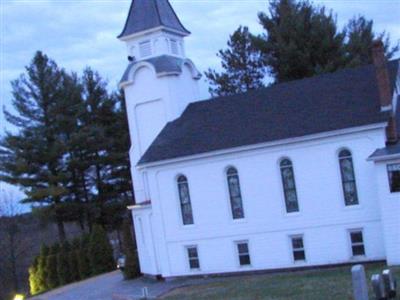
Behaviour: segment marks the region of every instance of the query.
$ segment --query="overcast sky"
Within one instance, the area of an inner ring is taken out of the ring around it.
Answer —
[[[67,69],[79,72],[86,66],[90,66],[101,73],[109,82],[110,88],[115,88],[127,64],[126,51],[123,43],[116,39],[123,27],[131,0],[0,0],[0,41],[1,45],[0,54],[1,71],[0,80],[0,89],[1,105],[9,106],[11,98],[10,91],[10,81],[18,77],[32,58],[36,50],[41,50],[56,61],[61,66]],[[185,27],[191,31],[192,35],[186,38],[186,53],[203,73],[207,68],[219,68],[219,59],[214,55],[218,50],[225,47],[228,36],[240,25],[247,25],[253,33],[262,32],[257,20],[257,12],[267,10],[267,0],[171,0],[172,5]],[[400,0],[314,0],[315,4],[324,5],[336,13],[340,28],[352,17],[360,14],[374,20],[376,32],[385,31],[390,34],[393,41],[400,40]],[[202,82],[202,98],[208,97],[207,84]],[[0,134],[7,126],[0,112]]]

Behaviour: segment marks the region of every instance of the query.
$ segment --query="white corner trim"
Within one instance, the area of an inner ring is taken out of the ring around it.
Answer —
[[[141,170],[142,169],[184,161],[196,159],[206,158],[211,156],[215,156],[234,153],[237,152],[247,151],[270,147],[275,146],[310,141],[318,139],[332,137],[340,135],[348,134],[384,128],[387,126],[387,122],[382,122],[373,124],[349,128],[325,132],[303,136],[273,141],[269,142],[250,145],[241,146],[233,148],[219,150],[209,151],[209,152],[191,155],[170,159],[136,165],[137,169]]]

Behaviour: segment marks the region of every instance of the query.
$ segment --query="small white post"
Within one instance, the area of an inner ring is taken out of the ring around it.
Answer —
[[[142,290],[142,299],[148,299],[148,288],[147,287],[143,287]]]

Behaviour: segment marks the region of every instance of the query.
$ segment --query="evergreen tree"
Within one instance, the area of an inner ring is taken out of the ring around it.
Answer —
[[[126,205],[132,201],[132,190],[128,153],[130,143],[125,111],[122,111],[124,107],[118,94],[108,95],[106,83],[96,71],[86,68],[81,79],[82,85],[82,97],[85,108],[80,115],[79,120],[80,128],[74,136],[77,145],[84,145],[84,150],[77,147],[79,154],[77,156],[82,187],[88,186],[85,191],[86,212],[90,228],[93,221],[108,228],[115,228],[122,225],[121,215],[125,213]]]
[[[373,28],[373,20],[368,20],[362,16],[355,17],[350,20],[345,28],[346,36],[346,42],[344,46],[346,55],[346,65],[350,67],[360,65],[369,64],[373,64],[371,47],[374,40],[379,39],[383,41],[385,54],[387,59],[392,58],[395,53],[399,50],[399,44],[392,47],[390,45],[390,40],[389,36],[385,34],[385,32],[378,34],[374,33]]]
[[[58,272],[57,259],[57,254],[50,254],[47,258],[47,276],[46,281],[48,289],[53,289],[59,286]]]
[[[69,283],[72,282],[71,269],[70,271],[69,260],[69,254],[70,248],[68,242],[64,242],[60,249],[60,250],[57,256],[57,267],[58,281],[60,285],[64,285]]]
[[[83,235],[80,240],[80,246],[78,252],[78,267],[80,278],[83,279],[88,277],[91,275],[91,271],[89,255],[88,250],[90,240],[90,236],[88,235]]]
[[[265,63],[274,78],[276,82],[280,82],[308,77],[318,74],[334,71],[343,65],[344,54],[342,45],[346,34],[339,32],[336,25],[336,21],[332,13],[327,14],[324,7],[314,7],[309,1],[283,0],[271,0],[269,8],[269,14],[262,12],[258,15],[261,24],[266,32],[256,39],[256,44],[262,52]]]
[[[92,275],[95,275],[114,270],[115,268],[115,264],[113,256],[113,251],[109,241],[106,233],[101,226],[95,225],[91,234],[89,246],[90,263]]]
[[[37,52],[31,63],[26,69],[26,75],[22,75],[16,80],[12,82],[12,91],[13,97],[12,101],[16,114],[5,111],[6,120],[18,129],[17,133],[7,132],[0,142],[0,180],[19,186],[23,189],[27,197],[23,202],[28,203],[38,203],[50,208],[55,221],[58,226],[59,236],[61,240],[65,239],[64,221],[59,208],[62,203],[62,199],[68,192],[65,186],[65,154],[66,146],[63,139],[57,131],[58,119],[60,112],[60,103],[63,96],[63,86],[64,80],[67,76],[54,62],[41,52]]]
[[[32,264],[29,268],[28,270],[29,274],[29,278],[30,292],[31,295],[34,295],[40,292],[40,288],[37,274],[39,259],[38,255],[37,257],[35,257]]]
[[[40,292],[46,291],[48,288],[47,280],[48,272],[47,260],[49,253],[49,249],[46,245],[42,245],[38,259],[37,272],[37,280],[38,288]]]
[[[266,32],[254,39],[255,45],[262,53],[265,64],[276,82],[280,82],[298,79],[335,71],[342,68],[354,66],[373,62],[370,54],[373,38],[383,38],[386,56],[390,59],[399,47],[390,47],[390,39],[384,33],[377,35],[373,32],[373,23],[362,17],[352,19],[344,30],[339,30],[335,18],[331,12],[327,13],[324,7],[318,7],[307,1],[285,0],[270,0],[269,14],[262,12],[258,15],[261,24]]]
[[[139,263],[138,259],[136,243],[133,236],[131,231],[132,225],[130,217],[124,221],[123,228],[123,247],[125,255],[125,266],[123,270],[124,276],[125,279],[129,279],[134,278],[140,275]]]
[[[250,33],[247,27],[240,26],[230,37],[227,44],[228,48],[218,52],[217,56],[221,58],[221,63],[223,72],[219,73],[214,70],[209,69],[205,74],[211,86],[209,89],[210,93],[214,96],[221,96],[239,93],[258,88],[263,86],[264,68],[263,62],[261,58],[261,52],[255,47]]]

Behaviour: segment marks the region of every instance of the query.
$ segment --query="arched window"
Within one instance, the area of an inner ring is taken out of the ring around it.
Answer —
[[[292,162],[288,159],[284,159],[280,161],[280,166],[282,182],[284,192],[286,209],[287,213],[298,212],[299,208],[297,196],[295,180]]]
[[[350,151],[346,149],[340,151],[338,156],[341,174],[342,184],[346,206],[353,205],[358,205],[358,199],[354,169],[353,164],[352,155]]]
[[[179,194],[179,195],[182,217],[183,224],[185,225],[194,224],[190,197],[188,182],[187,178],[182,175],[178,177],[177,182]]]
[[[226,173],[229,191],[231,205],[232,215],[233,219],[237,219],[244,218],[244,214],[242,202],[242,201],[239,178],[237,170],[233,167],[229,167]]]

